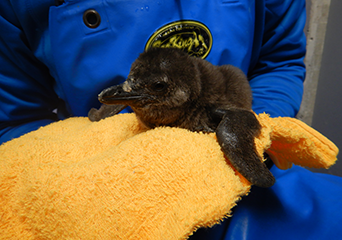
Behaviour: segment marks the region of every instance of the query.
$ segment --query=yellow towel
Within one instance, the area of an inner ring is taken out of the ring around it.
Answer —
[[[140,127],[134,114],[122,114],[96,122],[91,122],[86,118],[72,118],[52,124],[13,140],[0,146],[0,239],[185,239],[201,226],[211,226],[229,215],[232,208],[241,197],[249,192],[250,184],[231,167],[221,151],[214,134],[195,133],[176,128],[159,128],[152,130],[147,130]],[[275,160],[276,164],[283,169],[290,167],[292,163],[313,167],[329,167],[335,162],[338,150],[334,144],[314,130],[296,119],[288,118],[270,118],[262,113],[258,118],[263,127],[262,132],[256,140],[256,145],[260,155],[266,150]]]

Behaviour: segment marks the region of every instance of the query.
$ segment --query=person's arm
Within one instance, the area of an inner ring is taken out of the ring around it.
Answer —
[[[58,99],[53,89],[53,80],[48,71],[47,67],[40,62],[34,55],[34,45],[27,40],[26,35],[27,33],[23,31],[18,15],[12,7],[10,1],[2,0],[0,4],[0,95],[0,144],[7,141],[52,122],[56,119],[56,114],[53,113],[53,109],[57,108]]]
[[[258,27],[255,42],[254,63],[251,67],[248,75],[253,92],[253,110],[257,113],[268,113],[271,117],[286,116],[295,117],[299,109],[303,92],[303,83],[305,76],[305,66],[303,61],[306,50],[306,38],[303,30],[306,21],[305,0],[288,0],[284,1],[272,0],[264,0],[266,7],[259,5],[257,12],[257,21],[256,23]],[[262,37],[259,32],[263,33]],[[264,1],[258,1],[259,3]]]

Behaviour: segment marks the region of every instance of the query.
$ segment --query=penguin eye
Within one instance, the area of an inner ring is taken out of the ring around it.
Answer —
[[[152,90],[157,92],[161,92],[165,90],[166,90],[167,86],[168,86],[166,82],[160,81],[153,83],[151,87]]]

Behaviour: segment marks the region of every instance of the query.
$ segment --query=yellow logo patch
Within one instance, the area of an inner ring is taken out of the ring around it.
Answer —
[[[149,39],[145,47],[145,51],[146,50],[152,47],[169,48],[177,48],[181,49],[189,54],[189,55],[199,57],[204,59],[209,53],[211,49],[212,45],[212,36],[210,30],[203,24],[199,22],[195,21],[178,21],[166,25],[157,30]]]

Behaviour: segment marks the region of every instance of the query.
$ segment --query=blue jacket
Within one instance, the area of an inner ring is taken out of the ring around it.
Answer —
[[[231,64],[241,68],[248,75],[253,90],[254,98],[253,108],[257,113],[265,112],[273,116],[295,116],[299,108],[302,96],[305,67],[303,63],[306,42],[303,30],[305,22],[305,0],[263,0],[165,1],[67,0],[59,6],[55,6],[55,0],[19,0],[15,1],[1,0],[0,8],[0,143],[21,135],[56,120],[71,116],[86,116],[91,107],[100,107],[96,95],[104,88],[124,81],[129,71],[131,64],[144,49],[153,34],[175,22],[182,20],[199,23],[208,28],[211,41],[204,46],[209,50],[206,59],[216,65]],[[98,12],[101,19],[100,26],[93,28],[88,27],[83,21],[84,13],[91,8]],[[57,108],[58,118],[55,113]]]
[[[241,68],[249,77],[253,92],[253,110],[258,113],[265,112],[273,116],[295,116],[299,108],[302,96],[305,67],[303,63],[306,42],[303,30],[305,22],[305,0],[218,0],[212,1],[198,0],[176,1],[168,0],[163,1],[131,0],[120,1],[114,0],[67,0],[59,6],[55,6],[55,0],[0,0],[0,143],[4,142],[57,120],[72,116],[86,116],[91,107],[100,107],[96,96],[103,88],[122,82],[128,74],[131,62],[150,44],[173,44],[206,56],[206,60],[218,65],[231,64]],[[342,220],[340,214],[342,206],[340,202],[342,181],[338,177],[314,174],[299,167],[286,171],[281,171],[273,166],[272,170],[278,182],[270,189],[253,188],[251,194],[242,200],[234,210],[234,216],[215,228],[198,232],[195,237],[202,239],[335,239],[342,234],[337,225]],[[86,11],[91,9],[96,10],[87,15]]]

